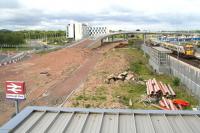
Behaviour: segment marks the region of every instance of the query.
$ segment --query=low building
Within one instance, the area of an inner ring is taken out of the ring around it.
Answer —
[[[149,63],[153,68],[154,71],[161,74],[164,73],[168,73],[169,75],[170,71],[169,54],[173,52],[169,50],[162,47],[152,47],[150,57]]]

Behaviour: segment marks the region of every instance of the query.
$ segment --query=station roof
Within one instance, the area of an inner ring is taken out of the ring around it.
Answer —
[[[151,47],[154,49],[162,53],[172,53],[172,51],[162,47]]]
[[[62,132],[69,133],[156,133],[200,133],[200,111],[174,111],[152,110],[132,110],[128,109],[124,110],[120,109],[94,109],[72,108],[41,107],[35,106],[31,107],[27,107],[23,110],[16,116],[0,128],[0,133],[9,132],[19,133],[28,132],[47,132],[58,133]]]

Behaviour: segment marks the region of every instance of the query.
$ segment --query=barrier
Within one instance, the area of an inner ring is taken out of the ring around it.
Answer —
[[[184,85],[186,85],[190,90],[193,94],[200,98],[200,69],[197,68],[186,63],[179,60],[175,58],[170,56],[170,64],[171,74],[174,76],[178,77]]]
[[[20,53],[12,57],[8,60],[4,62],[0,63],[0,67],[5,66],[9,64],[15,63],[23,59],[27,54],[26,52],[21,52],[23,53]]]
[[[169,73],[164,72],[165,74],[172,75],[179,78],[184,85],[200,100],[200,69],[193,66],[177,59],[171,56],[169,56],[169,65],[170,71]],[[142,47],[141,47],[145,54],[148,54],[150,57],[152,53],[152,48],[143,44]]]

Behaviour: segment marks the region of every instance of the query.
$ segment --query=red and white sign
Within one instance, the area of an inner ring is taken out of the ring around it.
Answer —
[[[25,82],[23,81],[6,81],[6,98],[13,99],[25,99],[25,92],[26,94],[25,86]]]

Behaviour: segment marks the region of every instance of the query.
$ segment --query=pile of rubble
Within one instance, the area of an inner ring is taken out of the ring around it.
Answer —
[[[128,46],[128,43],[118,43],[120,44],[114,47],[115,48],[122,48]]]
[[[185,107],[190,105],[189,104],[188,102],[181,99],[173,99],[177,96],[176,95],[172,88],[169,84],[165,84],[160,81],[159,82],[154,79],[149,79],[146,83],[147,99],[143,100],[146,101],[150,98],[149,103],[151,103],[151,105],[157,108],[164,110],[182,110],[184,106]],[[154,99],[153,102],[151,99]],[[156,104],[153,103],[158,103],[158,105]]]
[[[111,83],[119,80],[123,81],[127,80],[125,81],[132,81],[130,80],[134,81],[135,80],[135,76],[132,72],[128,72],[127,71],[123,72],[117,75],[113,74],[109,75],[105,81],[108,85],[109,84]]]

